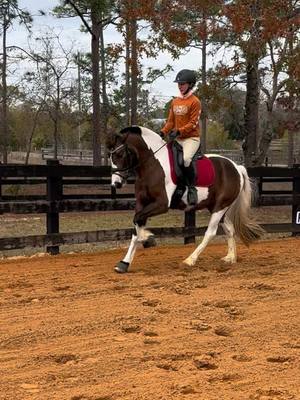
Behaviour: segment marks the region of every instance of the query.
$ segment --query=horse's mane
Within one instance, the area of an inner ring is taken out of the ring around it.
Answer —
[[[142,130],[141,127],[137,126],[129,126],[124,128],[119,132],[122,134],[128,133],[128,132],[137,134],[141,135],[142,134]]]
[[[129,126],[124,128],[120,131],[120,133],[121,134],[131,133],[139,135],[146,143],[148,147],[154,151],[155,151],[166,142],[155,132],[148,128],[139,126]]]

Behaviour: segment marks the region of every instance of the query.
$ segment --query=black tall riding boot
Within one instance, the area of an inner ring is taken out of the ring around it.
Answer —
[[[194,168],[192,164],[191,163],[189,167],[185,167],[184,171],[185,173],[185,179],[188,190],[187,197],[188,204],[193,206],[197,204],[198,203],[197,190],[194,185],[195,185],[195,173]]]

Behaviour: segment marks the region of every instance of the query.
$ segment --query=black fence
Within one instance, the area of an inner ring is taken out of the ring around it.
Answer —
[[[42,213],[46,214],[47,234],[21,237],[0,238],[0,250],[9,250],[30,247],[46,247],[48,252],[52,254],[58,254],[60,245],[110,241],[130,239],[134,229],[123,229],[60,233],[59,226],[59,214],[66,212],[89,212],[93,211],[134,210],[135,203],[133,190],[126,193],[113,191],[110,186],[111,169],[107,166],[100,167],[69,165],[61,165],[55,160],[48,160],[46,165],[0,165],[0,213],[27,214]],[[291,223],[262,224],[267,232],[289,232],[295,235],[300,233],[300,169],[298,165],[292,168],[268,167],[251,168],[247,171],[251,177],[256,179],[258,184],[258,195],[256,201],[256,206],[266,206],[287,205],[291,206]],[[204,234],[206,227],[197,227],[195,212],[185,213],[184,227],[151,228],[154,234],[160,237],[171,237],[180,236],[184,237],[184,243],[190,243],[195,241],[195,236],[200,236]],[[16,188],[21,185],[39,185],[45,189],[45,194],[28,194],[24,195],[5,190],[6,187]],[[264,189],[265,184],[289,182],[292,189],[286,190]],[[71,185],[80,188],[80,194],[66,194],[66,188]],[[92,186],[102,188],[101,193],[85,193],[85,187]]]

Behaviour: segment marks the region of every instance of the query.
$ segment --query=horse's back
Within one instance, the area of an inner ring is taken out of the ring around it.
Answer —
[[[215,169],[216,175],[221,175],[223,174],[234,177],[234,176],[238,176],[240,175],[239,170],[239,166],[232,160],[226,157],[220,155],[214,154],[205,154],[205,156],[211,160],[213,164]]]
[[[210,154],[205,155],[211,160],[214,166],[215,172],[215,176],[214,189],[220,196],[233,199],[237,197],[240,192],[243,185],[243,175],[239,168],[238,164],[228,158],[218,155]]]

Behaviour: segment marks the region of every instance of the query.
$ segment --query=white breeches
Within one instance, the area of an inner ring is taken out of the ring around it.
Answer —
[[[194,155],[198,149],[200,144],[200,138],[198,137],[190,137],[192,138],[180,139],[176,139],[183,149],[183,152],[184,166],[187,167],[189,166],[191,162]]]

